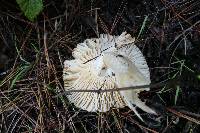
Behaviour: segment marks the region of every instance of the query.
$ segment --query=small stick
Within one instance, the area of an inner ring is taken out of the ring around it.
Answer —
[[[172,82],[173,80],[172,81],[168,81],[167,83],[165,82],[152,84],[148,85],[132,86],[130,87],[116,88],[104,90],[100,89],[96,90],[68,90],[61,93],[55,96],[56,97],[60,96],[61,95],[67,94],[68,95],[73,92],[92,92],[100,94],[99,93],[109,92],[118,91],[133,90],[133,89],[137,90],[147,88],[151,88],[149,87],[154,88],[156,88],[161,87],[167,84],[168,83]]]

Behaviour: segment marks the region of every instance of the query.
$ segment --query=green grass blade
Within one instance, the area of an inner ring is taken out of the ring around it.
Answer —
[[[16,82],[17,81],[21,79],[31,67],[31,65],[26,65],[24,66],[23,66],[19,68],[18,68],[17,72],[18,71],[16,75],[12,81],[11,80],[11,84],[10,88],[13,88]]]
[[[176,105],[177,104],[177,100],[180,93],[180,86],[177,86],[176,91],[174,103]]]
[[[144,30],[148,17],[149,16],[145,16],[142,26],[137,37],[137,39],[138,39]]]

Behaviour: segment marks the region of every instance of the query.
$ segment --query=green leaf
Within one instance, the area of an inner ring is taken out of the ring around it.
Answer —
[[[200,81],[200,75],[199,75],[197,77]]]
[[[43,1],[41,0],[16,0],[16,1],[18,4],[20,8],[27,18],[31,21],[33,21],[37,16],[43,9]]]

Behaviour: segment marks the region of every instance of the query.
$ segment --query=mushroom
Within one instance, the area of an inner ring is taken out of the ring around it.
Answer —
[[[126,71],[126,65],[117,65],[116,60],[108,55],[115,55],[120,58],[123,57],[129,60],[129,63],[134,65],[137,70],[144,78],[145,82],[139,82],[135,83],[135,85],[143,85],[143,83],[150,84],[150,75],[148,66],[144,57],[142,53],[136,45],[134,45],[135,38],[132,38],[130,34],[124,32],[119,36],[114,36],[107,34],[100,34],[99,38],[86,39],[83,43],[79,43],[73,51],[72,56],[75,58],[72,60],[66,60],[64,63],[63,75],[64,85],[65,90],[101,90],[113,89],[117,87],[130,87],[128,86],[119,85],[119,76],[117,73],[116,69],[113,69],[113,65],[119,69]],[[92,112],[96,112],[97,111],[101,112],[105,112],[113,108],[121,108],[125,106],[129,106],[132,109],[125,98],[120,91],[113,91],[111,92],[98,93],[94,92],[71,92],[67,97],[73,104],[79,108]],[[146,90],[148,92],[149,88],[134,90],[136,97],[139,92]],[[151,111],[143,109],[146,108],[150,109],[144,103],[142,109],[147,112],[152,113]],[[108,65],[113,62],[112,66]],[[134,82],[130,85],[134,85],[134,84]]]

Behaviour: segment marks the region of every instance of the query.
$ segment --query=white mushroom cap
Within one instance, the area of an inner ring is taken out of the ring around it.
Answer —
[[[131,35],[124,32],[119,36],[114,36],[106,34],[101,34],[99,38],[86,39],[83,43],[79,43],[74,50],[72,54],[74,58],[73,60],[66,60],[64,63],[63,77],[65,90],[99,90],[114,89],[116,86],[116,79],[111,69],[105,67],[103,60],[103,52],[116,52],[130,59],[135,65],[142,74],[150,81],[150,76],[149,69],[146,62],[144,57],[139,49],[134,43],[135,39],[131,37]],[[67,95],[70,102],[74,103],[74,105],[81,109],[94,112],[98,111],[100,112],[104,112],[108,111],[111,107],[120,108],[127,106],[117,90],[113,92],[105,92],[100,94],[93,92],[72,92],[71,95]]]

